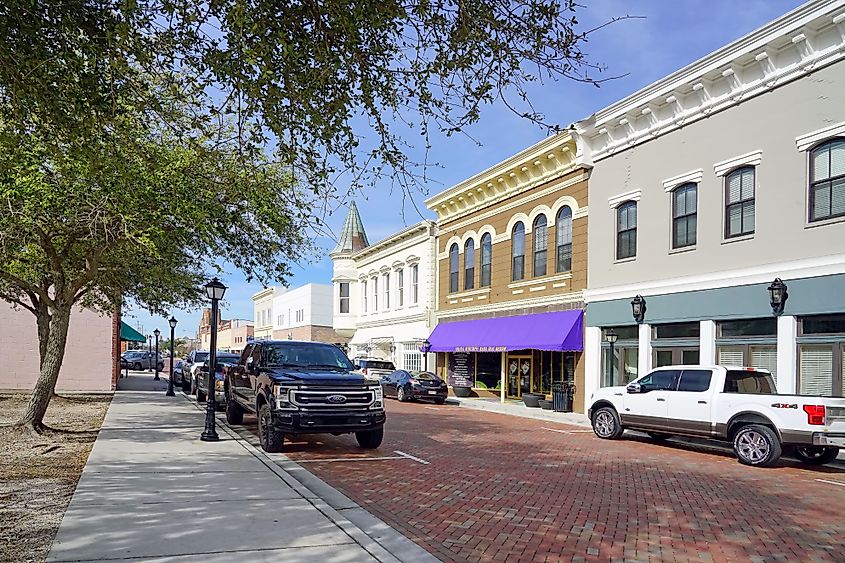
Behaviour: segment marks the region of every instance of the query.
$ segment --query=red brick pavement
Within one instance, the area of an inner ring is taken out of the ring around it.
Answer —
[[[609,443],[580,428],[450,406],[433,407],[389,401],[385,441],[379,451],[361,452],[352,436],[312,436],[286,445],[286,455],[295,460],[346,457],[389,456],[397,449],[431,462],[427,466],[408,460],[307,463],[308,469],[442,560],[449,561],[776,561],[845,561],[845,487],[815,481],[821,479],[845,483],[845,471],[832,468],[807,468],[784,459],[776,468],[758,469],[742,466],[732,457],[705,447],[672,442],[657,445],[635,437]],[[549,431],[543,427],[573,431],[569,434]]]

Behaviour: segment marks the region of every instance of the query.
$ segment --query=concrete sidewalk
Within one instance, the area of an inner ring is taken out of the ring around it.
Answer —
[[[165,381],[153,382],[152,375],[134,371],[118,385],[131,390],[117,391],[52,547],[47,561],[104,561],[134,559],[161,561],[360,561],[432,561],[431,555],[368,514],[374,533],[367,534],[268,456],[221,423],[217,426],[221,441],[210,444],[199,440],[204,421],[203,412],[179,391],[175,397],[164,397]],[[383,546],[396,546],[396,557]],[[325,494],[337,493],[326,484]]]
[[[449,397],[448,402],[469,408],[528,418],[591,428],[591,423],[586,415],[578,413],[566,413],[527,407],[520,401],[508,400],[504,403],[495,398],[467,398]]]

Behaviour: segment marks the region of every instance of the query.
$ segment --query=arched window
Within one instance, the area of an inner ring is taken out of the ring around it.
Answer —
[[[635,257],[637,248],[637,203],[633,201],[629,201],[620,205],[617,210],[617,243],[616,256],[618,260]]]
[[[456,242],[450,248],[449,255],[450,281],[449,285],[450,289],[449,288],[450,294],[459,291],[459,248]]]
[[[812,150],[810,154],[809,204],[809,221],[817,221],[845,215],[845,138],[837,138],[823,143]]]
[[[481,272],[480,287],[489,287],[491,283],[492,244],[492,238],[489,233],[485,233],[481,239]]]
[[[688,183],[680,186],[673,191],[673,248],[681,248],[695,245],[697,238],[697,183]]]
[[[539,215],[535,220],[533,224],[533,277],[545,276],[547,272],[547,259],[548,237],[547,220],[545,215]]]
[[[465,278],[464,289],[467,290],[474,289],[474,270],[475,262],[474,241],[470,239],[465,243],[464,259],[465,273],[464,280]]]
[[[512,231],[512,281],[522,280],[524,277],[525,255],[525,228],[523,222],[517,222]]]
[[[746,166],[734,170],[725,177],[725,238],[747,235],[754,233],[755,227],[755,168],[751,166]]]
[[[564,206],[559,210],[556,220],[556,272],[566,272],[571,271],[572,253],[572,211],[570,207]]]

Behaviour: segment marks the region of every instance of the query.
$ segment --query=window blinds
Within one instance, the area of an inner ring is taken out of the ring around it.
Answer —
[[[800,394],[823,395],[828,396],[832,395],[833,363],[833,350],[831,346],[801,346],[800,351],[800,364],[799,368],[800,386]]]

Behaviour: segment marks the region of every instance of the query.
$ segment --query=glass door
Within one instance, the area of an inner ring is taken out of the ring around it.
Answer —
[[[529,393],[530,391],[532,372],[532,356],[519,356],[509,355],[507,363],[507,398],[520,399],[523,393]]]
[[[653,349],[654,357],[653,359],[655,368],[671,365],[698,365],[700,361],[700,354],[698,349],[694,348],[657,348]]]

